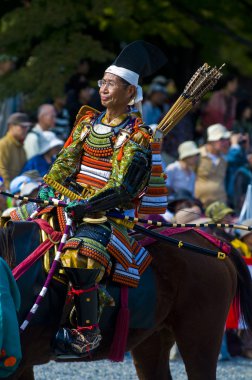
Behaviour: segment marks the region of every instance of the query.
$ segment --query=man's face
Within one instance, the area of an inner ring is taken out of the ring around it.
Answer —
[[[54,108],[52,107],[53,108],[48,108],[48,110],[47,110],[41,115],[39,121],[41,125],[42,123],[44,131],[45,130],[48,130],[54,127],[55,123],[56,115]]]
[[[213,154],[219,155],[220,154],[227,154],[228,151],[230,146],[230,139],[220,139],[220,140],[212,142],[211,143],[213,150]]]
[[[127,106],[131,99],[134,95],[134,86],[129,85],[125,85],[119,77],[113,74],[105,73],[103,79],[104,84],[100,88],[99,93],[101,98],[101,102],[104,107],[112,109],[122,108]]]
[[[12,135],[17,141],[22,142],[24,141],[28,132],[29,127],[20,125],[11,125],[10,124],[9,129]]]
[[[188,167],[192,168],[190,169],[195,169],[199,161],[199,154],[191,156],[190,156],[186,158],[185,157],[185,161]]]

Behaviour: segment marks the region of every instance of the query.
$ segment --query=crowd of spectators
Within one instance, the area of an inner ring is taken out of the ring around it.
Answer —
[[[252,183],[252,112],[251,99],[247,97],[239,98],[239,77],[229,74],[223,80],[221,88],[213,92],[207,102],[194,107],[164,139],[161,153],[164,171],[167,177],[166,181],[169,197],[167,213],[161,217],[169,221],[180,223],[202,223],[211,221],[213,223],[228,223],[239,220],[239,216],[245,200],[246,194]],[[75,71],[65,85],[65,92],[39,106],[35,124],[23,110],[22,93],[0,102],[0,185],[0,189],[26,196],[36,196],[44,174],[48,171],[56,156],[66,140],[74,123],[76,115],[82,105],[87,105],[102,110],[97,89],[90,84],[89,71],[89,62],[82,58]],[[144,87],[143,120],[154,129],[175,101],[178,96],[174,80],[158,75],[148,86]],[[208,231],[229,241],[246,257],[252,257],[251,233],[246,235],[230,229],[222,230],[215,228]],[[0,209],[5,217],[19,202],[0,196]],[[0,57],[0,76],[14,69],[15,63],[11,59]],[[252,356],[252,347],[248,356]]]

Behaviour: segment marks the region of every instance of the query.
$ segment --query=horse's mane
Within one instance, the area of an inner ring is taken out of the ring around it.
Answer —
[[[10,267],[11,269],[15,267],[16,258],[13,241],[13,228],[12,224],[8,224],[7,227],[1,228],[0,229],[0,255],[7,263]]]

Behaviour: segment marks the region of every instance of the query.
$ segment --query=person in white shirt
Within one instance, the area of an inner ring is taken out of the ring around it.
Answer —
[[[176,161],[168,165],[165,171],[167,176],[166,183],[169,193],[176,192],[179,190],[184,189],[188,191],[194,196],[194,191],[196,176],[194,171],[196,167],[198,160],[199,153],[199,149],[196,144],[192,141],[187,141],[179,145],[178,149],[179,155],[179,159]]]
[[[24,148],[26,152],[27,159],[29,159],[36,155],[40,154],[40,150],[43,145],[44,136],[43,135],[44,131],[48,131],[54,127],[55,123],[56,114],[54,106],[49,104],[44,104],[39,107],[38,112],[38,122],[32,129],[28,134],[24,142]]]

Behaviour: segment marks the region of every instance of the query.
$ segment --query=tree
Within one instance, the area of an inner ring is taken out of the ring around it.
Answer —
[[[153,2],[146,0],[76,0],[27,0],[13,2],[13,9],[8,5],[2,14],[0,29],[0,44],[2,52],[17,57],[17,70],[1,78],[0,91],[1,98],[19,91],[26,93],[29,107],[34,107],[46,99],[63,92],[64,84],[74,70],[80,58],[85,58],[91,61],[91,75],[98,80],[97,71],[101,76],[104,69],[126,43],[136,39],[144,39],[157,44],[166,52],[169,60],[168,74],[184,84],[196,68],[204,62],[218,65],[226,61],[228,67],[235,67],[241,74],[252,75],[251,51],[252,47],[252,32],[250,26],[250,12],[252,7],[249,0],[234,2],[226,0],[190,0],[157,0]]]

